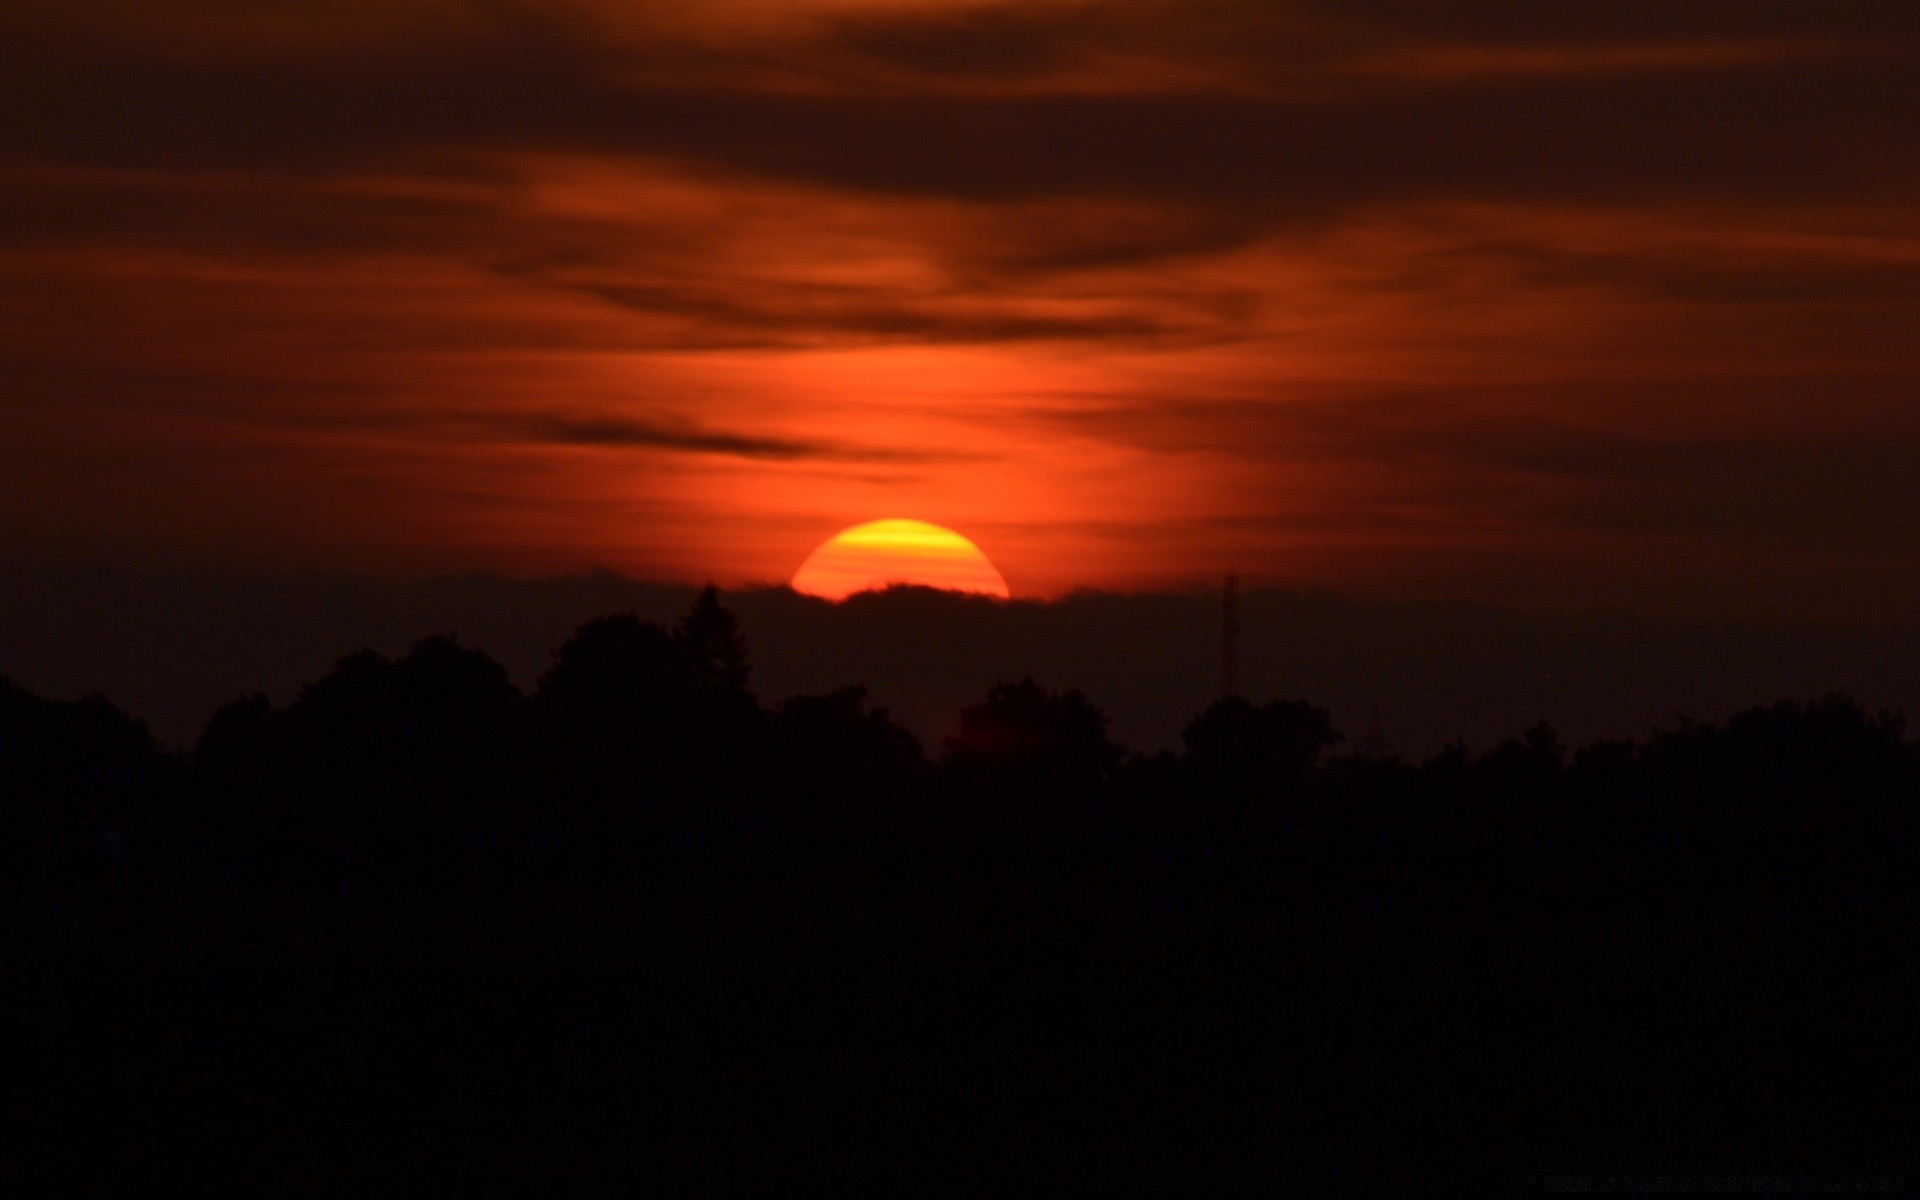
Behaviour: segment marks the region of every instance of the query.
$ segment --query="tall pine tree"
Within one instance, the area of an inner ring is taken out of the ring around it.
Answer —
[[[745,693],[750,670],[744,641],[733,613],[721,604],[717,587],[709,583],[699,595],[692,607],[677,625],[676,633],[691,653],[696,671],[707,685],[719,691]]]

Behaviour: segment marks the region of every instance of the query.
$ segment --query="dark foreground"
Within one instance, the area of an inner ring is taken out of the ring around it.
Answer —
[[[968,711],[937,763],[857,693],[756,704],[731,622],[709,599],[672,632],[617,618],[584,627],[530,698],[480,653],[432,640],[401,661],[353,657],[284,711],[247,699],[218,713],[191,756],[167,756],[105,703],[53,704],[0,683],[0,763],[16,1018],[9,1086],[30,1116],[10,1132],[12,1170],[66,1187],[179,1179],[262,1194],[605,1183],[700,1191],[731,1182],[1170,1187],[1223,1183],[1523,1183],[1532,1173],[1902,1171],[1914,1152],[1915,862],[1920,756],[1897,722],[1839,700],[1776,707],[1567,755],[1544,728],[1475,757],[1457,749],[1420,765],[1342,750],[1319,709],[1225,700],[1194,721],[1181,757],[1127,757],[1079,695],[1011,684]]]

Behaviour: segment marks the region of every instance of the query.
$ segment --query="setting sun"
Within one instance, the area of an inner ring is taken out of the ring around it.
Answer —
[[[837,601],[855,593],[900,584],[921,586],[1007,598],[1011,595],[1004,579],[978,547],[955,531],[918,520],[886,519],[855,526],[838,533],[815,550],[794,575],[790,584],[795,591]]]

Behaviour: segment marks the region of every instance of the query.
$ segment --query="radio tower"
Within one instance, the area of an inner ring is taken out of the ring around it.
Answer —
[[[1230,570],[1224,584],[1221,662],[1221,693],[1224,698],[1238,695],[1238,647],[1239,635],[1238,602],[1238,574]]]

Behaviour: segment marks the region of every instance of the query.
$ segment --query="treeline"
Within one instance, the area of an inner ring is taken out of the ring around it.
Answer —
[[[481,651],[432,637],[399,658],[353,654],[282,709],[250,696],[217,711],[190,752],[169,754],[105,701],[49,702],[0,680],[0,854],[20,913],[42,1121],[95,1123],[145,1162],[265,1184],[401,1173],[678,1184],[718,1176],[1071,1180],[1430,1179],[1443,1170],[1492,1169],[1516,1183],[1542,1170],[1888,1167],[1908,1154],[1920,751],[1898,719],[1831,696],[1570,751],[1543,725],[1476,755],[1458,744],[1421,763],[1350,746],[1311,703],[1223,698],[1193,719],[1178,754],[1130,754],[1086,697],[1024,680],[993,687],[933,754],[857,688],[761,704],[735,621],[710,589],[672,629],[620,615],[582,625],[529,695]],[[215,1150],[207,1123],[239,1123],[246,1144]]]

